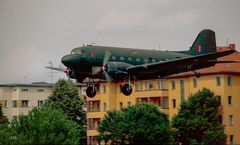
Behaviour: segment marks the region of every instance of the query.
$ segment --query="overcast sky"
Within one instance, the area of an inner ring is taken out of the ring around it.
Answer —
[[[62,63],[60,61],[62,56],[68,54],[72,48],[81,46],[84,44],[90,44],[95,43],[96,45],[130,47],[145,49],[180,50],[185,50],[189,49],[198,33],[203,29],[213,29],[216,33],[217,45],[226,45],[227,38],[230,43],[236,43],[239,52],[240,42],[240,21],[239,17],[240,11],[240,0],[84,0],[0,0],[0,83],[18,83],[42,81],[51,82],[49,75],[50,71],[44,68],[51,60],[56,67]],[[63,74],[57,72],[54,76],[54,81],[61,77],[67,77]]]

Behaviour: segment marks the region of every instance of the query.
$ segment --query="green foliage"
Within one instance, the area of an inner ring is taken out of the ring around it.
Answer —
[[[83,105],[83,101],[79,96],[78,90],[71,80],[68,80],[60,79],[55,85],[52,91],[52,93],[47,100],[45,104],[45,106],[48,106],[56,109],[61,110],[67,115],[69,119],[74,121],[79,125],[81,137],[84,138],[86,137],[86,113],[83,109],[82,107]]]
[[[15,120],[11,122],[11,127],[5,126],[1,128],[0,133],[0,144],[11,145],[25,144],[26,145],[37,144],[41,145],[52,144],[52,145],[57,144],[79,144],[79,132],[78,125],[74,122],[70,120],[67,119],[67,118],[62,112],[48,108],[42,108],[38,109],[34,108],[29,114],[29,115],[19,117],[19,120]]]
[[[19,117],[19,120],[16,120],[11,123],[11,128],[5,128],[5,132],[6,130],[8,132],[8,136],[5,135],[5,141],[7,138],[8,142],[0,142],[0,144],[4,143],[5,144],[14,144],[30,145],[34,144],[45,145],[49,144],[53,145],[66,144],[75,144],[75,145],[79,144],[80,138],[78,125],[74,121],[68,120],[67,116],[62,113],[61,111],[50,108],[45,107],[41,108],[35,108],[31,111],[30,111],[28,115],[22,116]]]
[[[2,104],[0,102],[0,125],[3,124],[8,124],[9,123],[7,117],[3,115],[2,108]]]
[[[8,127],[9,123],[7,117],[3,115],[2,109],[2,105],[0,103],[0,144],[7,144],[9,141],[9,137],[11,133],[9,129],[8,131]]]
[[[166,114],[160,112],[157,107],[150,104],[140,104],[142,105],[131,106],[120,111],[109,111],[101,122],[98,128],[99,134],[98,138],[102,141],[102,140],[106,142],[111,141],[112,143],[129,144],[169,144],[169,122],[168,118]]]
[[[224,126],[220,124],[218,114],[217,108],[219,107],[220,103],[219,97],[215,96],[214,93],[209,90],[205,88],[204,89],[189,97],[189,99],[181,104],[179,112],[172,120],[172,126],[176,131],[175,133],[174,131],[175,137],[175,141],[181,143],[185,145],[190,144],[198,144],[209,145],[216,144],[218,145],[225,144],[226,138],[226,134],[224,134]]]

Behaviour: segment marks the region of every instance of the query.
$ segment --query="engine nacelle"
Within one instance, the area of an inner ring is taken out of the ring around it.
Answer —
[[[84,79],[88,76],[84,74],[81,74],[78,72],[69,68],[65,71],[65,72],[68,77],[72,79],[76,79],[78,83],[79,81],[80,83],[83,82],[83,78]]]
[[[133,65],[123,62],[108,62],[105,68],[106,72],[111,75],[115,75],[115,73],[121,73],[119,72],[125,73],[127,68]]]

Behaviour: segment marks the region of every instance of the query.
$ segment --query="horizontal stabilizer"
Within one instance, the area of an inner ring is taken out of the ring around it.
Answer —
[[[240,61],[238,60],[228,61],[224,61],[212,60],[208,60],[208,62],[213,63],[240,63]]]

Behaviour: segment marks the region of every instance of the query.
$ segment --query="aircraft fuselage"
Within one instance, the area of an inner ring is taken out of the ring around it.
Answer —
[[[102,75],[93,74],[92,71],[93,67],[102,67],[104,59],[105,52],[107,51],[111,53],[111,55],[108,61],[111,62],[117,63],[121,63],[123,65],[133,66],[151,63],[166,61],[183,58],[191,56],[191,55],[186,52],[161,51],[155,50],[134,49],[130,48],[111,47],[101,46],[95,46],[87,45],[89,46],[85,46],[72,49],[71,54],[67,55],[62,58],[62,62],[66,67],[73,69],[70,71],[74,71],[74,75],[70,76],[72,78],[82,80],[87,77],[92,78],[100,77]],[[120,70],[123,71],[125,70]]]

